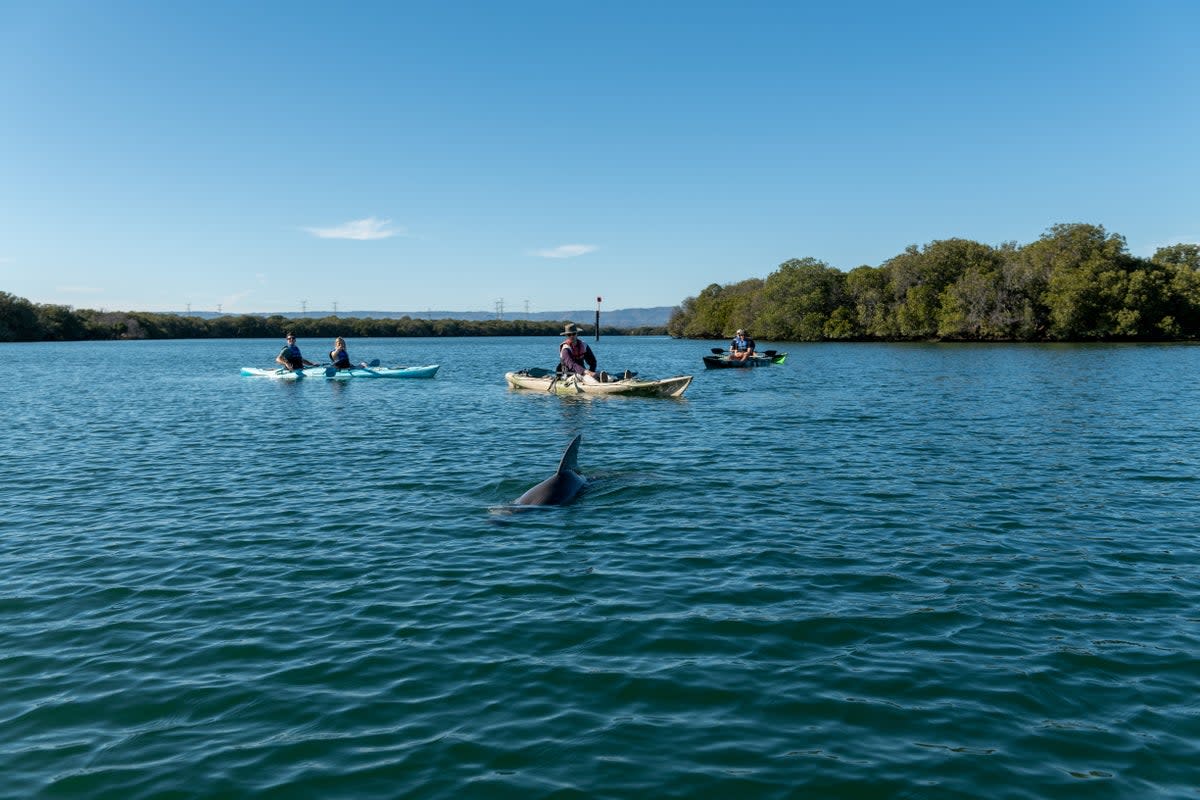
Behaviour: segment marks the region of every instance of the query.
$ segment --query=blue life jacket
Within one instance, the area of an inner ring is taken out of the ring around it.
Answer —
[[[748,337],[735,337],[730,344],[730,350],[736,352],[741,352],[754,349],[754,340]]]
[[[287,361],[294,370],[303,366],[303,359],[299,347],[295,344],[287,345],[281,350],[280,355]]]

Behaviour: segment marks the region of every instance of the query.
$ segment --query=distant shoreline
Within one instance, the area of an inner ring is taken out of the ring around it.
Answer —
[[[594,336],[594,312],[562,312],[567,315],[557,319],[484,319],[398,317],[304,316],[300,318],[251,314],[211,316],[206,314],[181,315],[175,312],[101,311],[35,303],[0,291],[0,342],[274,338],[289,330],[302,338],[343,336],[349,338],[467,336],[553,336],[559,334],[567,322],[574,322]],[[625,309],[601,315],[600,335],[667,335],[663,309]],[[643,312],[662,321],[655,324],[621,324]]]

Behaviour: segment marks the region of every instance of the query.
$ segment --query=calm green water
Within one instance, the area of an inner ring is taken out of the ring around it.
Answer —
[[[434,381],[283,382],[239,377],[239,366],[269,366],[280,341],[148,342],[1,346],[0,413],[5,421],[0,476],[0,795],[111,798],[263,796],[475,798],[1196,797],[1200,792],[1200,346],[787,345],[788,364],[756,371],[703,371],[700,358],[714,343],[613,337],[595,345],[604,369],[697,376],[684,400],[563,398],[506,389],[504,370],[552,363],[556,339],[351,340],[352,358],[443,366]],[[548,475],[576,432],[590,486],[573,506],[505,515],[502,506]],[[327,342],[299,342],[314,361]]]

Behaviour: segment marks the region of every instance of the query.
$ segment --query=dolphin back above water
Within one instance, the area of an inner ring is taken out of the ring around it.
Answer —
[[[561,459],[556,473],[528,490],[513,502],[517,505],[560,505],[570,502],[585,485],[587,479],[578,471],[577,455],[582,435],[576,435],[567,447]]]

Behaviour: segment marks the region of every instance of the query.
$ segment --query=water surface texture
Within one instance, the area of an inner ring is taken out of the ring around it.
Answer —
[[[0,413],[6,421],[0,475],[0,795],[16,797],[419,797],[423,798],[1196,797],[1200,792],[1200,346],[769,345],[791,352],[782,367],[704,372],[700,358],[716,343],[611,337],[594,344],[604,369],[697,376],[683,399],[565,398],[506,389],[504,370],[553,364],[556,339],[350,339],[352,358],[443,366],[435,380],[286,382],[240,377],[240,366],[268,366],[282,342],[262,340],[1,345]],[[589,486],[572,506],[505,514],[506,504],[551,473],[575,433]],[[299,342],[314,361],[328,342]]]

